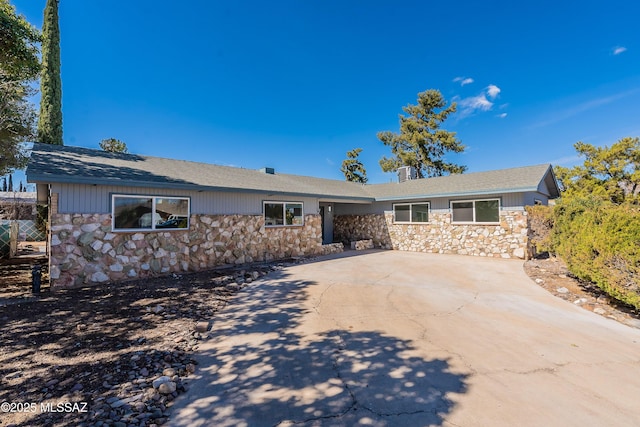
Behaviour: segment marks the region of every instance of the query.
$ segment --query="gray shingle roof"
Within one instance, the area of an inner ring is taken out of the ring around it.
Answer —
[[[480,194],[504,192],[537,191],[542,181],[546,182],[552,197],[557,197],[557,186],[549,165],[543,165],[415,180],[401,183],[363,185],[343,181],[276,173],[272,175],[261,171],[131,154],[110,153],[99,150],[76,147],[48,145],[35,143],[26,173],[29,182],[44,183],[67,183],[113,185],[158,188],[170,188],[190,190],[259,192],[361,201],[408,199],[412,198]]]
[[[472,173],[406,181],[402,183],[393,183],[371,186],[370,193],[378,200],[393,200],[432,197],[447,197],[471,195],[538,191],[540,187],[541,181],[545,181],[551,197],[559,197],[559,192],[550,164],[539,165]]]
[[[35,143],[26,172],[29,182],[94,184],[210,191],[233,191],[262,192],[274,194],[293,194],[307,196],[329,196],[337,198],[361,199],[372,202],[372,197],[364,191],[361,184],[325,179],[276,173],[272,175],[255,170],[131,154],[110,153],[98,150],[76,147],[41,144]]]

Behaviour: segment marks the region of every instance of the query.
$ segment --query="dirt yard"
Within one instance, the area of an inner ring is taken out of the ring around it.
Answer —
[[[603,291],[593,284],[579,281],[570,274],[564,262],[556,257],[546,259],[538,259],[527,261],[524,266],[526,273],[539,285],[554,295],[595,313],[600,315],[636,328],[640,328],[640,313],[632,307],[608,297]]]
[[[31,267],[27,265],[0,265],[0,384],[0,426],[150,426],[163,424],[169,416],[172,400],[187,388],[190,375],[198,369],[191,357],[201,339],[205,339],[214,316],[243,285],[282,265],[275,265],[183,275],[175,275],[121,284],[63,291],[52,294],[45,285],[38,297],[31,294]],[[555,295],[599,314],[634,327],[640,327],[640,318],[637,312],[611,302],[598,289],[571,278],[562,261],[548,259],[528,261],[524,269],[534,281]]]
[[[198,369],[190,356],[207,333],[210,319],[245,284],[279,266],[265,266],[244,270],[225,270],[180,276],[176,275],[121,284],[63,291],[52,294],[46,286],[37,298],[31,295],[31,270],[29,265],[0,265],[0,405],[0,425],[29,426],[96,426],[161,425],[167,420],[172,400],[188,386],[189,376]],[[165,385],[155,380],[162,375]]]

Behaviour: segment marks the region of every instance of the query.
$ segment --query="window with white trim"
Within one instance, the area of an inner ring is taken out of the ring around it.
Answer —
[[[304,223],[303,208],[303,203],[299,202],[289,202],[265,201],[263,204],[263,209],[265,224],[267,227],[290,226],[302,226]]]
[[[499,223],[499,217],[500,203],[499,199],[487,199],[485,200],[457,201],[451,201],[452,219],[452,223]]]
[[[112,230],[117,231],[143,231],[166,230],[181,230],[189,228],[190,206],[190,199],[185,197],[150,196],[142,195],[112,195]]]
[[[393,205],[394,219],[394,223],[424,223],[429,222],[429,210],[430,204],[426,201],[421,203],[401,203]]]

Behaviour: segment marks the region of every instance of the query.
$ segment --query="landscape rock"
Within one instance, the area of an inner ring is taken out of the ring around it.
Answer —
[[[170,394],[174,392],[175,392],[177,387],[175,382],[171,381],[167,382],[163,382],[158,388],[158,392],[162,394]]]
[[[153,387],[156,389],[158,389],[161,384],[171,381],[170,377],[164,375],[156,379],[152,382]]]
[[[12,373],[11,373],[5,376],[5,379],[9,380],[21,377],[22,376],[22,372],[21,371],[17,371]]]
[[[195,331],[200,333],[204,333],[208,331],[209,329],[209,322],[205,322],[204,321],[196,323],[195,327]]]

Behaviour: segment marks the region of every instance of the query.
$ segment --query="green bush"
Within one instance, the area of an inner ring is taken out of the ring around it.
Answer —
[[[561,258],[565,260],[570,271],[578,278],[594,283],[614,298],[640,309],[640,279],[637,275],[640,271],[640,208],[636,205],[627,204],[617,205],[592,197],[576,198],[561,201],[554,209],[555,221],[552,236],[552,247]]]

